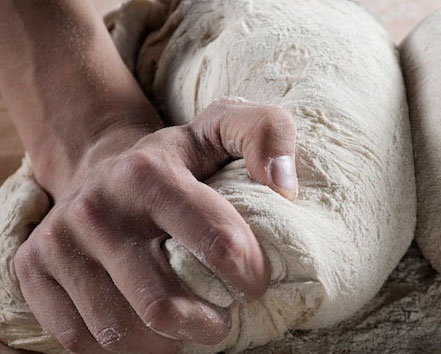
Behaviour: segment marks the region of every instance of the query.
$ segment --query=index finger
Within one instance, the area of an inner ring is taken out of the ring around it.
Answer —
[[[208,186],[198,181],[189,171],[185,169],[180,175],[179,179],[160,191],[160,208],[151,206],[149,213],[153,221],[163,230],[178,240],[206,266],[221,279],[230,291],[239,299],[250,301],[260,298],[267,288],[270,278],[270,273],[268,261],[249,226],[235,208],[224,198]]]

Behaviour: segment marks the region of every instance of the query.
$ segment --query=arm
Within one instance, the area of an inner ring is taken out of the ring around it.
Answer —
[[[121,60],[104,26],[87,1],[29,1],[2,1],[0,5],[0,89],[24,143],[31,157],[38,180],[50,192],[56,196],[57,181],[64,181],[73,175],[80,160],[88,149],[106,132],[118,129],[121,125],[143,127],[146,133],[161,126],[161,122]]]

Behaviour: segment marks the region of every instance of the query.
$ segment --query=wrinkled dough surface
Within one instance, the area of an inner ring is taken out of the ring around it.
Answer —
[[[329,326],[350,316],[375,295],[407,249],[413,236],[416,204],[412,151],[405,92],[396,50],[385,31],[370,15],[353,3],[341,0],[183,0],[169,3],[169,8],[159,29],[148,35],[137,60],[136,73],[144,89],[161,108],[169,124],[181,124],[189,121],[214,99],[224,95],[239,96],[262,103],[280,105],[294,114],[297,130],[296,161],[300,187],[299,198],[293,203],[267,188],[250,180],[242,159],[231,163],[206,182],[231,202],[249,224],[270,258],[272,269],[271,287],[262,299],[251,304],[237,304],[221,283],[174,239],[166,241],[171,265],[183,281],[200,296],[215,304],[232,307],[232,330],[224,341],[213,347],[185,344],[185,353],[215,353],[222,350],[236,352],[261,345],[278,338],[289,328],[307,329]],[[20,171],[0,191],[9,209],[18,194],[7,186],[15,183],[23,195],[20,201],[26,205],[26,192],[21,189]],[[12,233],[0,233],[0,254],[12,254],[26,235],[15,238]],[[13,346],[34,349],[43,342],[53,345],[37,332],[30,332],[20,341],[12,342]],[[0,328],[13,328],[13,315],[2,321]],[[17,218],[14,225],[28,225],[26,219]],[[0,302],[0,318],[8,305]],[[0,301],[9,290],[0,287]],[[0,340],[11,342],[10,338],[0,332]],[[113,37],[123,41],[127,33],[117,36],[114,30]],[[36,216],[46,209],[35,207]],[[38,188],[28,175],[26,182]],[[20,297],[12,300],[25,307]],[[126,53],[125,58],[133,58],[134,53]],[[28,311],[21,316],[32,317]],[[0,223],[12,221],[1,218]],[[17,287],[12,281],[8,286]]]
[[[408,36],[401,46],[402,60],[402,66],[408,89],[408,98],[411,109],[410,114],[415,157],[415,166],[417,189],[418,211],[418,219],[415,238],[423,254],[437,270],[441,272],[441,140],[440,110],[441,106],[439,99],[441,95],[441,73],[439,65],[441,61],[441,45],[439,41],[441,34],[441,10],[429,17]]]

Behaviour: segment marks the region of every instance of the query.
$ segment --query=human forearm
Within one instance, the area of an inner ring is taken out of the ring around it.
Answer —
[[[78,161],[86,151],[103,133],[121,125],[136,126],[160,123],[153,110],[119,57],[99,16],[91,9],[88,1],[76,0],[53,1],[5,0],[0,3],[0,89],[25,145],[31,156],[36,173],[42,180],[63,178],[60,174],[71,175]]]

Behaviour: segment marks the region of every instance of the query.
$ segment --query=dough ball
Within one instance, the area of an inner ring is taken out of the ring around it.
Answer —
[[[440,120],[441,104],[440,100],[441,94],[441,45],[439,41],[441,34],[441,11],[438,11],[428,18],[413,31],[401,45],[402,61],[402,66],[407,85],[414,149],[418,207],[418,219],[415,237],[419,247],[424,255],[439,272],[441,272],[441,127]]]

